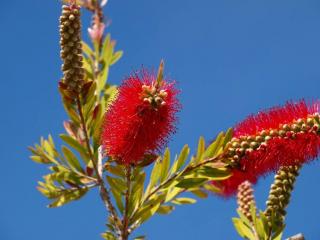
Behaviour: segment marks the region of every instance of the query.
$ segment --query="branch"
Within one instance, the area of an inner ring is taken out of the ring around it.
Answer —
[[[80,119],[84,134],[86,145],[88,151],[89,157],[92,163],[97,176],[97,180],[99,187],[100,196],[104,203],[111,217],[116,224],[117,227],[120,222],[120,221],[117,214],[115,209],[111,201],[110,194],[106,187],[104,182],[102,178],[102,171],[101,166],[103,165],[99,162],[102,162],[102,156],[101,149],[99,149],[98,166],[94,159],[90,143],[90,140],[86,126],[85,120],[83,114],[80,98],[78,95],[76,101],[77,102],[78,114],[79,112]]]
[[[127,187],[125,195],[125,206],[123,218],[122,225],[122,229],[121,240],[127,240],[130,233],[128,230],[129,218],[128,219],[129,206],[129,202],[131,190],[131,166],[129,165],[126,170],[126,181]]]
[[[199,163],[193,166],[189,166],[183,170],[179,173],[176,173],[174,174],[169,178],[165,181],[159,185],[152,191],[149,194],[145,199],[144,202],[146,202],[156,193],[163,187],[174,180],[179,176],[185,175],[186,174],[194,170],[207,164],[217,162],[222,159],[223,159],[224,154],[222,152],[222,154],[212,158],[210,158]]]

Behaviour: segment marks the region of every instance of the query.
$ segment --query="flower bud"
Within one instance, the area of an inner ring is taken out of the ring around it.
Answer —
[[[239,211],[243,214],[252,222],[251,207],[253,204],[254,208],[256,208],[255,199],[254,200],[253,190],[250,182],[246,181],[239,185],[237,195],[238,211]]]

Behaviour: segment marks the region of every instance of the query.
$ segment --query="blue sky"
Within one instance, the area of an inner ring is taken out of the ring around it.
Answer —
[[[166,72],[179,82],[183,107],[180,117],[179,130],[170,143],[171,150],[177,153],[186,142],[194,149],[200,134],[211,140],[221,130],[225,130],[251,113],[293,99],[303,98],[314,99],[319,97],[320,75],[320,2],[316,0],[300,1],[294,0],[163,0],[110,0],[104,12],[112,22],[108,30],[117,41],[118,49],[124,50],[124,56],[111,70],[109,82],[118,83],[131,71],[142,66],[157,66],[162,57],[166,62]],[[14,240],[99,239],[99,233],[104,231],[105,211],[94,190],[82,200],[57,209],[49,209],[45,207],[48,201],[36,191],[36,183],[46,172],[45,168],[30,161],[26,147],[38,141],[40,136],[51,133],[55,138],[63,131],[61,122],[66,118],[57,89],[57,81],[61,77],[58,40],[58,20],[61,4],[57,1],[30,0],[26,1],[2,1],[0,9],[1,49],[0,67],[1,73],[1,136],[0,141],[1,151],[0,240]],[[231,217],[236,216],[234,200],[225,200],[212,196],[208,199],[199,201],[196,205],[179,207],[171,216],[157,216],[143,226],[136,234],[146,233],[151,240],[170,239],[239,239],[231,223]],[[320,196],[318,185],[320,178],[318,161],[303,168],[288,210],[286,237],[302,231],[308,239],[320,239],[318,215]],[[271,178],[269,177],[255,186],[258,205],[263,209]],[[88,26],[88,17],[83,25]]]

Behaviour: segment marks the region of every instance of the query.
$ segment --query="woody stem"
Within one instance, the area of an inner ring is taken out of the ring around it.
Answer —
[[[131,165],[128,165],[126,171],[126,183],[127,187],[125,195],[125,206],[123,218],[122,225],[122,239],[120,240],[127,240],[129,235],[128,227],[129,223],[129,215],[128,217],[129,209],[129,202],[131,190]]]
[[[111,201],[110,194],[102,178],[102,169],[100,170],[96,161],[94,158],[91,147],[90,142],[90,140],[83,113],[80,98],[78,95],[76,100],[77,106],[77,108],[79,115],[83,132],[84,134],[86,146],[87,150],[95,172],[96,172],[97,182],[99,186],[99,190],[100,196],[106,207],[109,212],[110,216],[116,224],[116,228],[120,222],[115,209]]]

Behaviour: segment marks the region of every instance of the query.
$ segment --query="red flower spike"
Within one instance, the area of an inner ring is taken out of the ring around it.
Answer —
[[[319,101],[308,105],[303,99],[297,103],[289,102],[282,107],[275,107],[270,109],[248,117],[247,119],[237,125],[234,129],[234,137],[229,144],[228,152],[228,156],[236,167],[232,170],[233,174],[229,179],[219,182],[213,182],[214,185],[220,187],[222,195],[226,197],[234,195],[238,187],[242,182],[247,180],[254,185],[260,177],[276,171],[282,166],[300,165],[308,162],[314,159],[319,155],[320,147],[320,133],[319,129],[320,123],[319,115],[320,105]]]
[[[136,73],[126,79],[119,88],[119,92],[117,98],[106,113],[102,131],[101,140],[102,144],[107,155],[112,156],[117,161],[123,164],[136,164],[142,159],[145,154],[152,154],[153,152],[161,150],[166,143],[169,136],[175,131],[176,113],[180,108],[180,104],[177,98],[178,91],[175,88],[174,83],[169,83],[165,80],[157,81],[157,76],[143,69],[140,74]]]

